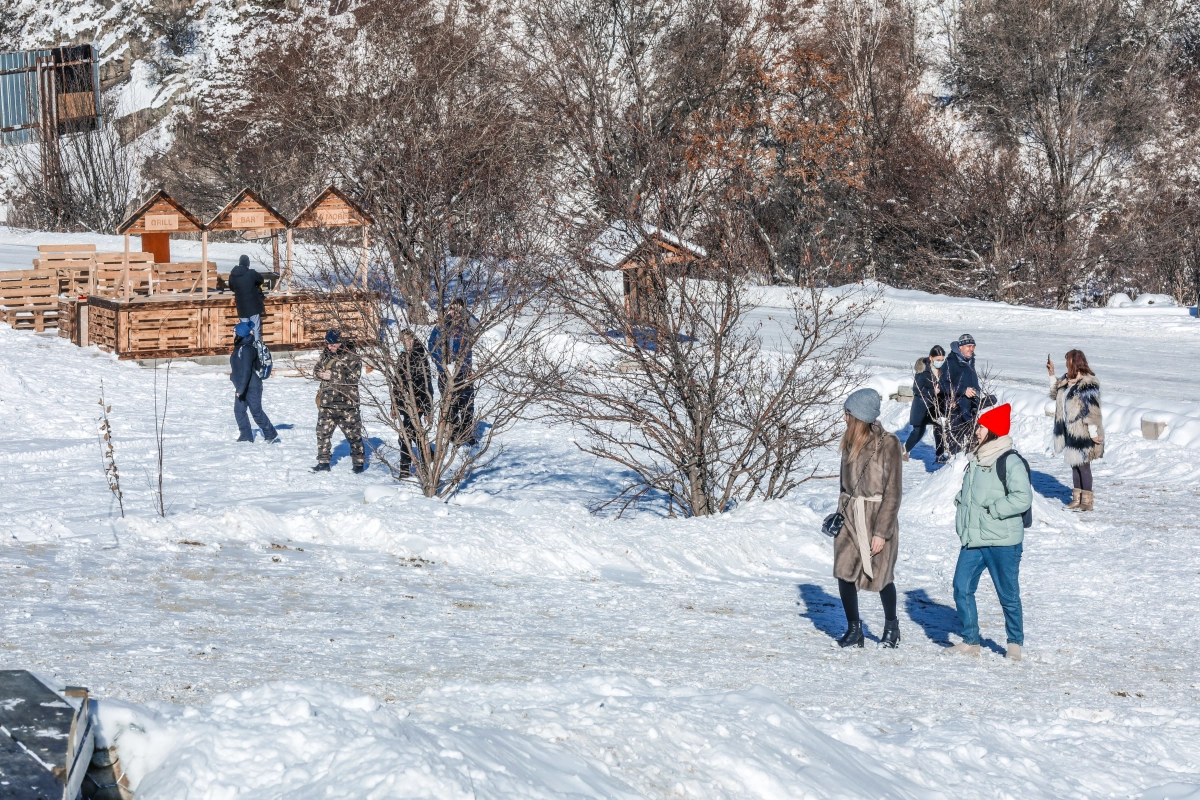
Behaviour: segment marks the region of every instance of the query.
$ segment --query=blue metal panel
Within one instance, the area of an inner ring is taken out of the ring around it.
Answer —
[[[34,127],[38,122],[39,110],[36,83],[36,58],[50,56],[49,50],[0,54],[0,145],[26,144],[35,140],[38,133]]]

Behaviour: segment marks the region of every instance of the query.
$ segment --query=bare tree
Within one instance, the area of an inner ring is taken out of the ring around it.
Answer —
[[[160,405],[159,382],[159,362],[155,361],[153,390],[154,396],[153,403],[156,453],[155,472],[154,477],[146,476],[152,492],[154,507],[159,516],[165,518],[168,509],[165,503],[164,486],[165,426],[169,400],[169,383],[172,361],[167,358]]]
[[[546,414],[582,430],[581,450],[623,466],[634,476],[615,499],[624,505],[656,492],[687,517],[722,513],[740,500],[780,498],[814,475],[816,454],[834,439],[840,412],[834,400],[854,386],[857,361],[872,337],[859,325],[873,298],[859,290],[826,294],[816,289],[777,289],[769,296],[751,286],[746,277],[729,268],[700,271],[700,277],[658,281],[657,302],[643,304],[635,314],[627,303],[620,278],[609,271],[586,268],[564,272],[554,284],[555,297],[579,343],[554,361]],[[769,298],[783,298],[783,306],[771,306]]]
[[[1150,123],[1159,105],[1171,28],[1179,10],[1174,0],[1033,0],[987,0],[962,6],[955,23],[952,55],[944,74],[959,106],[969,113],[993,145],[1020,153],[1021,179],[1032,192],[1041,221],[1035,230],[1039,270],[1044,274],[1055,305],[1091,301],[1090,290],[1084,284],[1100,256],[1095,236],[1099,216],[1115,207],[1118,189],[1132,162],[1129,156],[1148,140]]]
[[[393,442],[374,449],[374,455],[398,479],[413,478],[427,497],[449,497],[502,452],[500,438],[539,397],[540,377],[538,358],[551,331],[542,322],[546,307],[537,300],[541,271],[532,269],[533,252],[513,252],[469,258],[444,256],[428,277],[434,289],[421,319],[411,319],[387,257],[373,260],[365,291],[358,280],[359,260],[353,250],[327,242],[322,260],[301,283],[320,298],[320,312],[347,337],[373,376],[364,381],[359,394],[368,419],[392,431]]]
[[[101,126],[95,131],[67,135],[58,140],[61,174],[56,180],[46,181],[36,144],[7,150],[11,178],[9,195],[5,198],[11,205],[9,224],[43,230],[84,230],[108,233],[116,229],[140,193],[139,169],[144,155],[136,142],[124,143],[116,127],[117,110],[114,101],[110,99],[102,103]]]

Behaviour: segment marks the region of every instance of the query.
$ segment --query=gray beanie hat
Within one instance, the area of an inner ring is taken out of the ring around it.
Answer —
[[[865,388],[854,392],[845,400],[844,409],[854,417],[868,424],[874,423],[880,414],[881,396],[875,389]]]
[[[958,338],[957,343],[960,347],[967,345],[975,345],[976,342],[972,335],[968,333],[964,333]]]

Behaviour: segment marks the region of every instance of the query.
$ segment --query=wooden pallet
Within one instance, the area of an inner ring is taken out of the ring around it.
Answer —
[[[234,327],[239,321],[233,296],[228,294],[202,298],[193,294],[143,296],[129,301],[95,296],[88,297],[88,343],[117,354],[120,359],[158,359],[229,354],[232,347]],[[335,312],[327,300],[304,294],[272,294],[264,297],[264,312],[261,320],[263,341],[271,350],[288,351],[320,348],[331,316],[342,320],[342,327],[351,328],[350,335],[367,336],[377,329],[362,318],[361,308],[366,305],[362,296],[349,297]]]
[[[205,272],[201,262],[178,262],[176,263],[157,263],[153,264],[152,294],[203,293]],[[218,277],[216,263],[209,261],[207,273],[208,291],[213,292],[217,291]]]
[[[90,272],[95,267],[96,246],[92,244],[56,244],[56,245],[38,245],[38,258],[33,259],[34,269],[53,269],[60,278],[59,294],[86,294]]]
[[[19,330],[31,330],[39,332],[57,326],[59,285],[59,279],[54,270],[28,270],[0,272],[0,320]]]
[[[125,253],[97,253],[96,258],[95,276],[90,293],[103,297],[123,298],[125,294],[123,279],[128,280],[130,296],[149,296],[154,267],[153,257],[150,253],[133,252],[129,254],[128,274],[126,276]]]

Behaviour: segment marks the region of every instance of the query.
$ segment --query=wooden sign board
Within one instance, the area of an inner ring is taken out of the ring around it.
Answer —
[[[339,208],[317,208],[315,214],[317,219],[322,225],[335,226],[352,224],[350,209],[347,207]]]
[[[179,215],[174,213],[152,213],[146,215],[144,219],[145,230],[149,232],[179,231]]]
[[[231,213],[230,221],[231,227],[235,229],[246,230],[259,230],[265,227],[265,214],[260,211],[250,211],[236,210]]]

